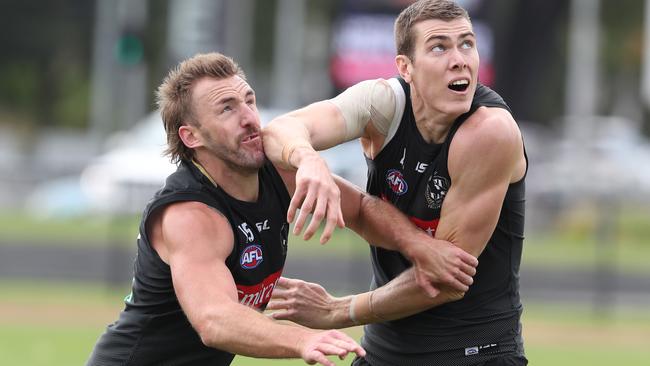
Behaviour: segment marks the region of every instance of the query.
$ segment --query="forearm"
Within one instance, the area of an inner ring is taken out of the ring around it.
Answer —
[[[285,168],[293,168],[298,167],[289,161],[297,148],[302,147],[311,148],[311,140],[309,132],[306,126],[293,117],[280,117],[263,130],[263,140],[265,153],[269,160]]]
[[[372,291],[337,299],[333,304],[331,319],[334,327],[341,328],[378,322],[400,319],[452,301],[460,300],[465,293],[445,288],[433,298],[424,293],[416,283],[412,267],[385,285]]]
[[[306,335],[312,331],[308,329],[279,323],[254,310],[237,303],[233,303],[221,307],[207,318],[201,326],[197,327],[202,340],[207,346],[233,353],[251,357],[278,358],[301,358],[299,345],[303,342]]]
[[[407,216],[391,204],[371,195],[363,193],[360,199],[359,214],[356,220],[347,220],[348,226],[371,244],[386,249],[400,252],[409,259],[413,259],[413,253],[418,245],[434,245],[437,239],[434,239],[424,231],[415,226],[407,217]]]
[[[352,136],[346,139],[346,123],[338,108],[328,101],[315,103],[277,118],[270,122],[263,130],[263,139],[265,151],[269,159],[274,163],[282,163],[285,168],[290,167],[297,168],[300,164],[293,160],[298,158],[305,152],[326,149],[358,136]],[[306,149],[297,149],[297,147],[306,147]]]

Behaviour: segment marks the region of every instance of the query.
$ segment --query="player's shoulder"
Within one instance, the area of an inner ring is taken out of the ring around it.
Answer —
[[[507,151],[521,144],[521,133],[517,124],[513,117],[508,110],[498,107],[480,107],[462,124],[454,138],[457,148],[470,153],[481,153],[488,150],[494,149]]]

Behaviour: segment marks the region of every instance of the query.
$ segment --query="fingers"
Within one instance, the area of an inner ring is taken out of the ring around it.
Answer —
[[[366,353],[365,351],[359,344],[346,334],[341,332],[335,332],[332,336],[336,338],[342,340],[346,342],[348,351],[353,352],[360,356],[360,357],[364,357]]]
[[[416,281],[419,286],[424,290],[426,294],[432,298],[436,296],[440,293],[440,291],[434,287],[424,274],[419,271],[416,271]]]
[[[470,276],[474,276],[476,273],[476,267],[468,264],[466,262],[462,262],[459,267],[462,272],[465,273]]]
[[[270,317],[275,320],[288,320],[293,321],[293,315],[294,315],[291,311],[285,310],[280,310],[269,314]],[[269,309],[269,307],[266,308]]]
[[[272,299],[266,306],[266,310],[286,310],[291,306],[292,302],[291,300]]]
[[[305,198],[306,194],[306,188],[302,184],[297,184],[296,189],[290,203],[287,213],[287,222],[292,223],[295,217],[296,211],[301,204]]]
[[[312,340],[303,354],[303,359],[309,364],[317,362],[323,365],[335,365],[325,356],[337,356],[343,360],[351,351],[362,357],[366,354],[365,350],[356,342],[344,333],[333,330],[322,332],[323,333],[314,334],[310,337]]]
[[[344,224],[341,213],[340,206],[338,210],[333,210],[331,204],[326,215],[328,215],[325,227],[322,234],[320,238],[320,243],[325,244],[331,237],[336,227],[340,225],[342,221],[344,226]]]
[[[476,274],[476,267],[471,266],[465,263],[461,263],[461,264],[459,267],[460,271],[462,271],[462,273],[472,277]]]
[[[313,235],[319,227],[322,220],[325,216],[327,204],[323,199],[319,199],[316,204],[310,223],[304,233],[303,240],[309,240]]]
[[[335,366],[335,364],[331,361],[326,358],[324,354],[321,353],[314,350],[312,358],[312,362],[308,361],[306,362],[310,365],[316,363],[320,364],[324,366]]]
[[[293,235],[299,235],[302,231],[303,227],[309,215],[312,211],[314,207],[314,195],[310,192],[308,192],[307,195],[302,203],[302,205],[294,226]]]
[[[459,248],[459,255],[462,261],[467,264],[473,267],[479,266],[478,265],[478,259],[472,255]]]
[[[298,280],[282,276],[278,279],[275,288],[279,287],[288,288],[294,285]]]

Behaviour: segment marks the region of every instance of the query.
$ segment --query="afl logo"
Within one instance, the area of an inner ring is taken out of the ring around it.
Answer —
[[[427,183],[425,197],[427,202],[427,206],[432,209],[437,209],[441,208],[443,202],[447,192],[449,188],[448,180],[444,177],[436,175],[437,173],[436,171],[432,176],[430,176]]]
[[[405,180],[403,175],[400,171],[395,169],[392,169],[387,172],[386,180],[389,186],[394,193],[399,196],[405,194],[408,190],[408,186]]]
[[[258,245],[250,245],[245,248],[241,256],[240,260],[240,264],[242,268],[247,269],[251,269],[256,268],[259,264],[263,262],[263,256],[261,247]]]

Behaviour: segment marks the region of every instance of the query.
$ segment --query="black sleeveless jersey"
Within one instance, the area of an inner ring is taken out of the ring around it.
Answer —
[[[369,354],[365,357],[373,366],[398,365],[467,365],[483,362],[500,354],[523,355],[520,325],[522,307],[519,296],[518,274],[522,251],[524,218],[524,179],[508,187],[496,228],[480,257],[474,282],[462,300],[445,304],[403,319],[367,325],[362,344]],[[457,130],[472,113],[481,106],[508,108],[500,96],[486,86],[478,85],[470,111],[458,118],[452,126],[444,142],[440,144],[429,144],[424,140],[416,126],[411,104],[408,84],[399,79],[406,96],[405,110],[395,135],[373,161],[367,158],[368,170],[367,192],[393,203],[419,227],[434,236],[446,194],[452,184],[447,168],[449,148]],[[382,286],[411,266],[410,262],[399,253],[372,246],[373,288]]]
[[[125,298],[125,307],[117,321],[109,326],[96,345],[87,365],[229,365],[235,355],[205,346],[189,322],[180,306],[173,287],[170,267],[161,260],[149,241],[146,228],[147,220],[154,211],[166,205],[181,201],[198,201],[216,209],[228,219],[234,235],[233,249],[226,262],[235,280],[240,303],[263,311],[270,298],[272,291],[282,271],[286,259],[288,226],[286,215],[290,197],[282,180],[273,166],[267,161],[259,173],[260,188],[258,202],[244,202],[233,198],[217,187],[191,162],[182,162],[176,172],[169,176],[164,187],[157,192],[144,210],[137,242],[137,254],[134,264],[134,276],[131,294]]]

